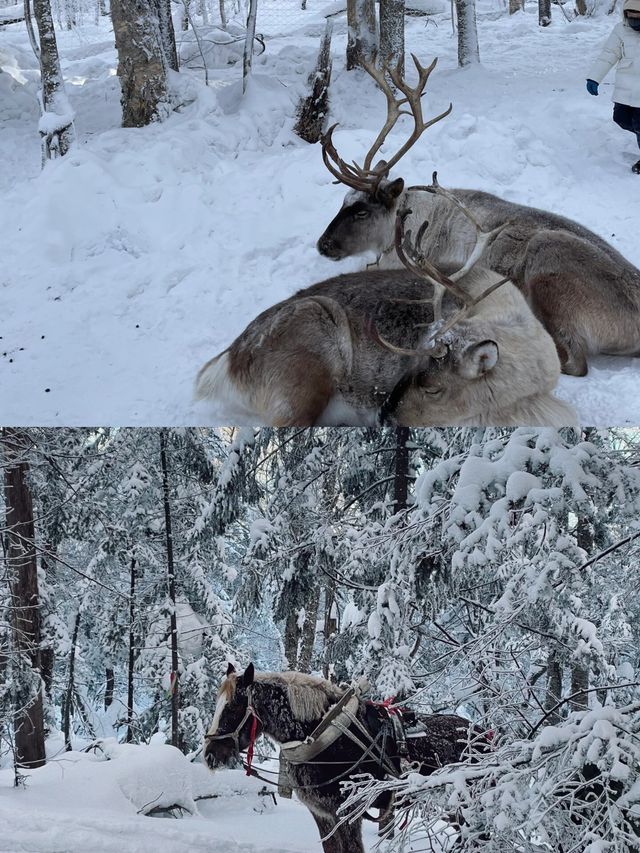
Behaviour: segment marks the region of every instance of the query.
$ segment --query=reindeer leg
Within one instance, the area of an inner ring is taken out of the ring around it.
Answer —
[[[557,349],[563,374],[576,376],[586,376],[588,371],[586,343],[579,333],[573,313],[572,300],[567,300],[568,282],[561,276],[556,274],[536,277],[529,280],[525,284],[528,300],[532,310],[553,339]]]

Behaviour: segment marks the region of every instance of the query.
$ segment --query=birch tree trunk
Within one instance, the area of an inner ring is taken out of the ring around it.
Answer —
[[[169,493],[169,477],[167,457],[167,429],[160,429],[161,460],[166,543],[168,583],[168,593],[171,610],[170,615],[170,633],[172,666],[171,677],[171,742],[173,746],[179,747],[180,740],[179,733],[179,667],[176,599],[175,570],[171,512]]]
[[[253,48],[255,37],[257,13],[257,0],[249,0],[249,7],[247,21],[247,28],[246,35],[243,58],[243,93],[246,92],[251,71],[253,54]]]
[[[17,709],[14,719],[15,761],[17,766],[35,768],[45,764],[44,725],[40,653],[40,610],[32,498],[27,478],[29,467],[24,455],[30,444],[28,434],[18,429],[5,428],[2,432],[2,444],[4,448],[4,481],[7,536],[7,550],[6,557],[12,601],[13,646],[25,667],[30,667],[30,676],[18,682]]]
[[[380,57],[381,61],[394,68],[399,66],[402,75],[404,73],[404,54],[405,50],[404,37],[405,5],[404,0],[380,0]]]
[[[171,12],[171,0],[154,0],[157,4],[157,11],[161,38],[164,55],[167,64],[170,69],[177,72],[179,69],[179,64],[173,22]]]
[[[39,37],[39,50],[38,55],[41,74],[41,101],[42,115],[39,126],[43,150],[43,164],[49,159],[66,154],[73,141],[73,131],[72,127],[73,113],[65,93],[51,9],[50,0],[34,0],[33,6]]]
[[[375,62],[378,45],[375,8],[374,0],[347,0],[347,11],[348,33],[346,61],[347,71],[361,66],[363,61],[371,63]]]
[[[122,91],[123,127],[141,127],[166,117],[169,112],[169,104],[166,69],[160,25],[156,8],[152,0],[111,0],[111,12],[119,61],[118,70]]]
[[[539,25],[544,27],[551,24],[551,0],[538,0],[538,13]]]
[[[477,29],[475,0],[455,0],[458,29],[458,63],[460,67],[480,62],[479,47]]]

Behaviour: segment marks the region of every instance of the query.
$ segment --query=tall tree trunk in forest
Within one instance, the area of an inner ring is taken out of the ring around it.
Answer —
[[[317,583],[310,591],[305,602],[305,620],[303,625],[299,657],[297,667],[302,672],[310,672],[314,646],[316,637],[317,620],[320,597],[320,587]]]
[[[189,28],[190,10],[191,0],[182,0],[183,4],[183,12],[182,16],[181,27],[182,31],[186,32]]]
[[[576,14],[579,16],[587,16],[587,9],[586,0],[576,0],[575,7]]]
[[[79,609],[75,616],[70,653],[69,666],[69,674],[63,712],[63,731],[66,751],[71,751],[72,748],[70,736],[70,721],[73,704],[73,698],[75,690],[74,678],[75,668],[75,657],[79,630],[81,615]]]
[[[40,651],[40,612],[32,496],[27,480],[29,467],[24,455],[31,444],[27,432],[18,429],[4,428],[1,435],[4,452],[4,477],[7,548],[6,558],[12,603],[13,645],[22,663],[29,662],[32,677],[18,680],[17,710],[14,719],[16,765],[31,768],[42,766],[45,762],[43,698],[42,693]]]
[[[53,673],[55,661],[55,651],[51,639],[46,646],[43,639],[41,646],[41,670],[47,701],[52,702],[52,695]],[[55,546],[49,543],[45,545],[44,551],[41,556],[41,568],[47,583],[50,588],[55,584],[56,576]],[[49,555],[53,558],[49,561]]]
[[[111,12],[119,61],[118,68],[122,91],[123,127],[141,127],[166,117],[169,112],[169,103],[166,72],[167,64],[165,59],[157,9],[154,0],[111,0]]]
[[[397,427],[395,431],[396,440],[395,457],[394,498],[394,512],[399,512],[407,509],[407,505],[409,476],[409,453],[407,445],[409,438],[409,427]]]
[[[573,697],[569,703],[571,710],[584,710],[588,708],[588,699],[589,679],[590,671],[588,666],[575,664],[571,670],[571,687],[570,692]]]
[[[544,27],[550,25],[552,20],[551,15],[551,0],[538,0],[538,15],[539,25]]]
[[[179,747],[179,668],[175,573],[170,501],[169,496],[169,477],[167,457],[167,429],[160,429],[160,438],[161,460],[167,558],[168,584],[168,593],[171,607],[170,618],[171,651],[172,669],[170,681],[171,687],[171,742],[173,746]]]
[[[524,11],[524,0],[509,0],[509,13],[510,15],[514,14],[519,11]]]
[[[41,75],[41,106],[43,114],[39,124],[43,153],[43,165],[46,160],[66,154],[73,141],[73,113],[65,93],[51,9],[50,0],[34,0],[33,6],[39,37],[39,50],[37,55],[39,59]]]
[[[380,0],[379,12],[380,16],[380,59],[391,67],[400,67],[401,73],[404,74],[404,54],[405,50],[404,37],[405,5],[404,0]]]
[[[550,711],[560,702],[562,695],[562,669],[556,650],[552,650],[548,653],[547,662],[546,689],[544,705],[545,711]],[[558,709],[549,714],[548,721],[548,725],[556,725],[560,720],[560,710]]]
[[[347,70],[351,70],[361,66],[363,61],[371,63],[375,62],[378,46],[375,6],[374,0],[347,0],[347,13],[348,33],[346,63]]]
[[[588,661],[586,663],[580,662],[573,665],[571,671],[571,695],[576,694],[570,702],[570,709],[575,710],[582,710],[588,708],[588,693],[590,677],[590,668]],[[585,551],[588,556],[592,554],[594,547],[594,532],[589,519],[582,516],[577,519],[576,538],[577,545]],[[588,427],[583,434],[584,440],[589,441],[591,436]]]
[[[114,697],[115,683],[115,670],[111,667],[106,667],[106,681],[104,701],[104,705],[105,711],[112,705]]]
[[[477,29],[475,0],[455,0],[456,13],[458,29],[458,63],[461,67],[480,62],[479,47]]]
[[[298,613],[294,608],[287,613],[285,622],[284,635],[284,649],[288,668],[292,670],[298,670],[299,638]]]
[[[338,631],[338,623],[334,613],[335,605],[335,582],[331,580],[327,584],[325,588],[324,605],[324,627],[323,658],[323,674],[325,678],[329,678],[329,663],[327,658],[328,644],[333,635]]]
[[[128,723],[127,727],[126,742],[131,743],[133,739],[134,692],[135,639],[134,631],[136,582],[136,558],[132,555],[130,563],[130,588],[129,611],[128,663],[127,680],[127,719]]]
[[[165,59],[169,68],[175,71],[179,71],[179,65],[174,28],[171,11],[171,0],[155,0],[157,7],[157,12],[162,43]]]

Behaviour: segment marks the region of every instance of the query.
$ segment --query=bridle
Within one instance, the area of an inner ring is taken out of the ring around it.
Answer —
[[[251,776],[252,774],[251,768],[253,757],[256,738],[258,734],[258,724],[262,722],[253,705],[252,698],[252,690],[250,686],[247,689],[247,707],[244,715],[235,730],[231,732],[223,734],[205,734],[205,741],[217,741],[227,739],[231,739],[238,754],[242,751],[240,747],[239,740],[242,730],[250,718],[251,720],[251,726],[249,736],[249,743],[247,749],[246,775]]]

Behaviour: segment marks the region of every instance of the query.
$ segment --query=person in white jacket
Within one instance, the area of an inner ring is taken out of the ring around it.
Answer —
[[[623,9],[623,21],[616,25],[591,68],[587,82],[587,90],[592,95],[598,95],[598,85],[613,67],[617,65],[615,79],[613,120],[622,128],[635,134],[640,149],[640,0],[624,0]],[[640,159],[632,167],[633,173],[640,174]]]

